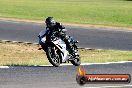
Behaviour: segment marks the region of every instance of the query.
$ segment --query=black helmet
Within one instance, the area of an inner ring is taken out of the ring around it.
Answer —
[[[56,21],[52,18],[54,17],[48,17],[48,19],[47,17],[45,22],[47,26],[47,27],[52,28],[54,25],[55,27]]]

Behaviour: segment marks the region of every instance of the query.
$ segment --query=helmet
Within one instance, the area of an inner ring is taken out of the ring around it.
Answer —
[[[55,26],[56,22],[53,18],[54,17],[48,17],[48,19],[47,17],[45,22],[47,26],[47,27],[51,28]]]

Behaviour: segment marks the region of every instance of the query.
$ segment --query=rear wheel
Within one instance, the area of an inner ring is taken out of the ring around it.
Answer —
[[[59,53],[59,50],[55,47],[48,47],[47,50],[46,55],[47,53],[47,57],[49,61],[53,66],[58,67],[60,65],[61,61]]]
[[[73,60],[71,60],[71,63],[76,66],[79,66],[81,63],[80,56],[79,56],[77,48],[74,48],[74,53]]]
[[[81,64],[80,57],[78,56],[74,57],[76,58],[72,58],[75,60],[71,60],[71,63],[76,66],[79,66]]]

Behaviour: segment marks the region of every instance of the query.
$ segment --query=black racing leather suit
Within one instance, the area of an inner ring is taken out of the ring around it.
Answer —
[[[49,38],[54,34],[52,33],[56,33],[56,36],[59,37],[65,42],[67,49],[69,49],[69,53],[72,54],[73,52],[72,47],[71,49],[70,42],[68,41],[70,37],[70,36],[67,35],[65,31],[62,30],[66,28],[59,23],[57,21],[56,24],[54,27],[50,28],[47,27],[45,28],[50,30],[50,31],[48,35],[48,39]]]

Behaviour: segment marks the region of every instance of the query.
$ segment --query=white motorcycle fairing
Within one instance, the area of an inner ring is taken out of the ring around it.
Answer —
[[[52,42],[57,46],[62,53],[61,54],[62,58],[62,62],[65,62],[68,58],[69,60],[69,53],[66,49],[66,45],[64,41],[60,38],[56,37]]]

